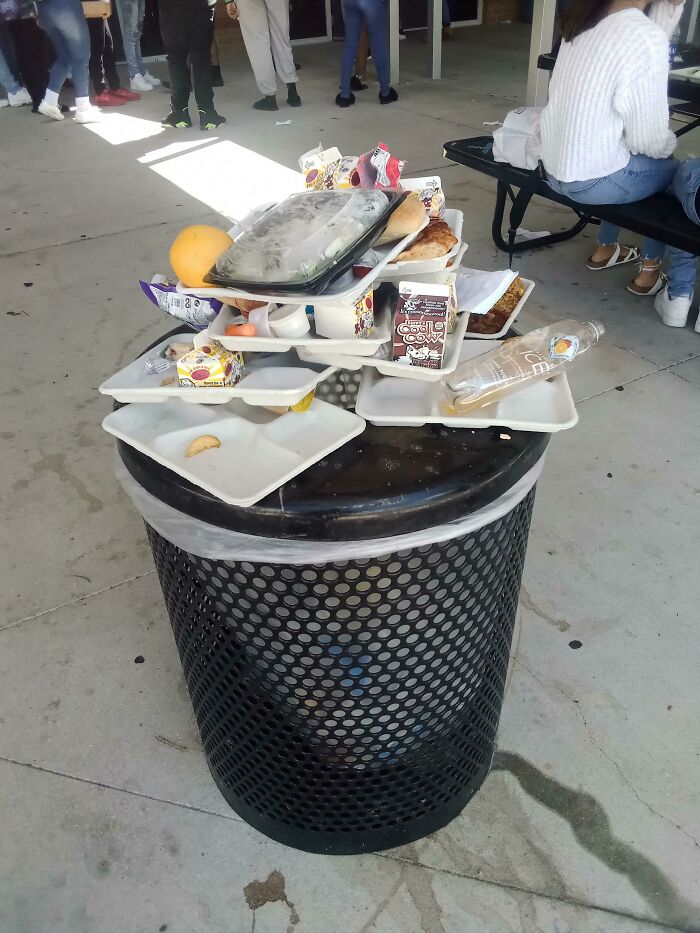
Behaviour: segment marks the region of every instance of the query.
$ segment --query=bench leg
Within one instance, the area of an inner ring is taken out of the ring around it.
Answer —
[[[579,219],[574,226],[566,230],[540,237],[533,240],[526,240],[510,244],[502,237],[503,223],[506,202],[508,197],[514,202],[515,197],[510,187],[505,182],[498,180],[497,185],[496,202],[492,226],[492,236],[494,243],[499,250],[508,253],[521,253],[533,248],[539,248],[568,240],[576,236],[590,223],[596,223],[595,219],[585,215],[577,214]]]

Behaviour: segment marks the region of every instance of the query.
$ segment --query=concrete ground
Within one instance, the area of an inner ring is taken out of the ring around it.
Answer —
[[[218,108],[230,121],[214,139],[193,131],[161,133],[157,120],[168,111],[167,94],[157,90],[95,128],[49,123],[25,110],[0,112],[3,425],[3,524],[0,753],[0,929],[5,933],[128,931],[298,933],[534,933],[636,933],[648,930],[700,930],[700,861],[697,535],[700,486],[700,335],[660,325],[649,303],[625,293],[626,270],[595,276],[583,264],[592,235],[521,258],[518,268],[538,285],[521,320],[527,327],[566,317],[603,319],[607,338],[572,377],[581,420],[577,429],[553,438],[537,499],[522,594],[519,642],[503,713],[495,768],[461,816],[436,835],[397,851],[340,859],[303,854],[271,842],[243,823],[220,798],[207,770],[142,525],[113,478],[113,444],[99,426],[110,405],[95,387],[170,325],[138,292],[137,279],[167,269],[167,248],[180,227],[196,221],[219,223],[284,185],[299,153],[323,140],[353,154],[383,138],[413,174],[440,171],[450,203],[464,210],[469,265],[487,269],[504,267],[488,236],[494,189],[491,181],[442,161],[442,141],[480,133],[524,97],[528,29],[506,26],[462,31],[445,49],[445,81],[435,85],[419,76],[425,47],[417,36],[403,42],[404,80],[398,105],[380,108],[369,90],[345,113],[333,107],[339,46],[299,47],[304,108],[265,115],[248,110],[256,91],[239,45],[227,46]],[[540,205],[525,222],[535,231],[565,224],[564,212]],[[688,152],[700,139],[692,133],[683,141]]]

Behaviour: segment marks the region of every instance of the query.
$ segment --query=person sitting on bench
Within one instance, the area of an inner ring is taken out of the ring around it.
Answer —
[[[669,65],[669,37],[680,19],[684,0],[654,0],[648,17],[643,11],[649,0],[574,0],[561,21],[562,42],[550,85],[549,101],[541,116],[542,158],[548,185],[555,191],[581,204],[620,204],[638,201],[668,189],[679,164],[671,157],[677,142],[669,127],[667,88]],[[588,269],[601,270],[640,260],[639,248],[619,245],[619,227],[602,222],[596,248],[588,261]],[[655,295],[665,289],[666,277],[659,271],[666,246],[658,241],[645,240],[639,272],[627,289],[637,295]],[[671,299],[683,294],[681,285],[672,278],[669,286]]]

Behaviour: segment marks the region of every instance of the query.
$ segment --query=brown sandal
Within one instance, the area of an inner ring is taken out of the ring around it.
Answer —
[[[640,297],[652,297],[659,293],[666,285],[668,281],[668,276],[664,273],[660,271],[661,264],[660,262],[647,266],[644,265],[644,260],[639,265],[639,273],[643,271],[648,272],[659,271],[658,279],[649,287],[643,287],[636,284],[634,280],[627,286],[628,292]]]
[[[602,261],[595,261],[590,257],[587,262],[587,268],[593,271],[599,271],[623,265],[632,262],[640,262],[640,252],[639,248],[635,246],[625,247],[628,252],[623,256],[621,256],[621,247],[619,243],[615,245],[615,249],[612,255],[608,260]]]

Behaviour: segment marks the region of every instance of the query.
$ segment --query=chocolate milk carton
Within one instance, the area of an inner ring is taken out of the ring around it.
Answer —
[[[409,366],[419,366],[432,369],[440,369],[442,365],[450,302],[450,289],[448,285],[443,285],[403,281],[399,282],[399,296],[394,319],[393,350],[393,360]]]

